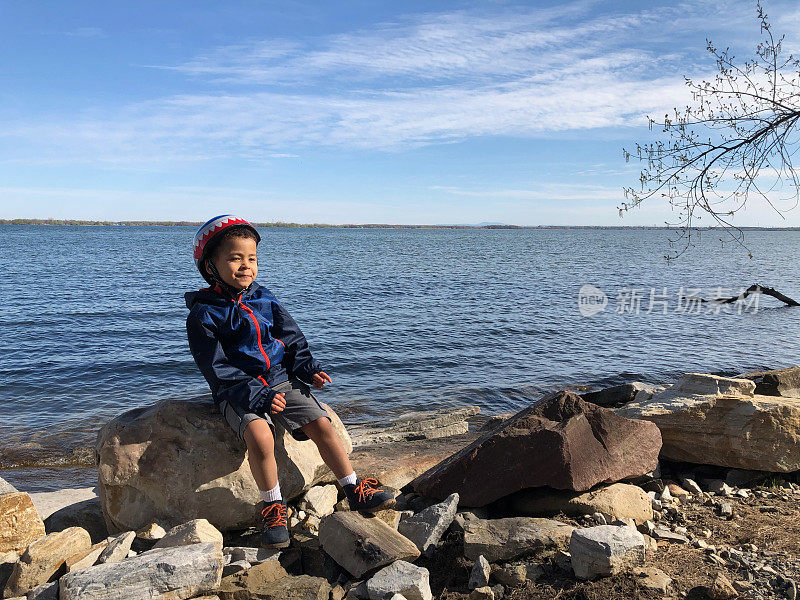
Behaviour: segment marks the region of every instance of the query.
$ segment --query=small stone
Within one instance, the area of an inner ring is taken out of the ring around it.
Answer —
[[[665,528],[660,527],[656,527],[653,532],[653,537],[654,537],[660,540],[665,540],[674,543],[689,543],[689,539],[684,535],[677,533],[671,531]]]
[[[718,573],[715,578],[711,587],[708,591],[708,595],[711,600],[729,600],[738,597],[738,593],[726,576],[722,573]]]
[[[207,519],[194,519],[170,529],[165,536],[156,542],[153,549],[182,546],[186,546],[199,543],[208,542],[214,543],[221,550],[223,546],[223,537],[220,531],[215,528]]]
[[[652,590],[666,594],[673,580],[661,570],[654,567],[638,568],[633,570],[633,574],[637,577],[637,585],[642,588]]]
[[[435,504],[400,522],[397,531],[412,541],[421,551],[425,551],[429,546],[437,544],[444,533],[450,526],[456,515],[459,499],[459,495],[455,493],[447,497],[443,502]]]
[[[733,514],[733,505],[728,502],[722,502],[719,506],[719,511],[721,516],[726,517],[731,517]]]
[[[381,600],[395,593],[399,593],[409,600],[433,600],[429,582],[429,573],[427,569],[412,564],[403,560],[399,560],[378,571],[372,578],[367,581],[367,589],[370,600]]]
[[[106,547],[99,556],[98,563],[110,563],[119,562],[123,560],[127,557],[137,533],[133,531],[128,531],[116,536],[111,539]]]
[[[644,537],[636,529],[628,527],[602,526],[573,530],[570,543],[570,552],[573,571],[579,579],[589,579],[599,576],[612,575],[631,565],[636,565],[645,559]]]
[[[492,587],[487,586],[470,591],[469,600],[495,600],[495,596]]]
[[[608,524],[605,517],[602,513],[598,512],[595,513],[591,515],[591,516],[597,525],[606,525]]]
[[[662,502],[668,502],[672,500],[673,498],[671,493],[669,487],[665,487],[661,494],[659,498]]]
[[[680,480],[683,487],[685,489],[693,495],[702,496],[702,490],[695,480],[687,477]]]
[[[136,531],[136,536],[141,539],[151,541],[162,539],[166,534],[165,529],[156,523],[150,523],[150,524]]]
[[[489,583],[491,568],[488,562],[483,555],[480,555],[474,563],[470,576],[468,586],[470,590],[487,586]]]
[[[231,562],[223,567],[222,573],[222,577],[226,577],[240,572],[245,571],[251,567],[250,563],[243,560]]]
[[[718,479],[705,479],[700,482],[706,489],[708,491],[721,496],[729,496],[733,492],[733,488],[727,484],[724,480]]]

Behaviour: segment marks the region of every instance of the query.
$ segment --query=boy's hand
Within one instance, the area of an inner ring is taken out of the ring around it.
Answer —
[[[332,382],[332,379],[324,372],[321,371],[313,375],[312,383],[314,388],[319,389],[323,387],[327,383]]]
[[[286,405],[284,397],[284,393],[276,393],[272,401],[270,408],[270,413],[277,413],[283,411]]]

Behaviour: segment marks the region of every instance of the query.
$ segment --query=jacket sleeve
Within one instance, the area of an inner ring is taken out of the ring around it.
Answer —
[[[313,375],[323,370],[322,365],[312,356],[306,339],[297,324],[285,308],[279,302],[273,301],[273,319],[276,329],[276,335],[284,344],[285,363],[289,374],[309,384],[313,381]]]
[[[258,413],[268,409],[275,393],[257,377],[253,377],[231,364],[216,336],[215,326],[190,313],[186,323],[189,346],[193,357],[201,372],[210,386],[212,394],[216,402],[227,401],[230,405]]]

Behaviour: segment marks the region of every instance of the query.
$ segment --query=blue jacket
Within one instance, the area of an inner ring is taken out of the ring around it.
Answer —
[[[218,404],[223,400],[248,412],[266,412],[275,394],[270,388],[293,377],[310,384],[315,373],[324,369],[312,356],[306,340],[297,324],[269,290],[254,283],[234,299],[215,289],[208,288],[184,294],[190,312],[186,322],[189,346],[196,363],[210,386],[214,400]]]

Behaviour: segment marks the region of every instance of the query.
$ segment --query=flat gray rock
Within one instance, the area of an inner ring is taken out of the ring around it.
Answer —
[[[444,533],[450,526],[454,519],[458,508],[459,495],[455,493],[449,496],[442,502],[431,506],[401,521],[398,526],[398,531],[413,542],[420,551],[424,552],[431,546],[435,546],[439,541]]]
[[[529,554],[567,549],[572,532],[576,528],[551,519],[531,517],[513,517],[509,518],[487,520],[474,518],[464,522],[464,555],[474,561],[482,554],[490,563],[505,561]]]
[[[467,406],[433,411],[419,411],[406,413],[394,419],[389,424],[383,423],[380,427],[358,426],[347,428],[353,440],[353,445],[357,447],[390,442],[423,439],[433,439],[468,433],[469,426],[466,420],[480,413],[480,406]]]
[[[427,569],[412,564],[403,560],[399,560],[382,569],[366,582],[367,591],[370,600],[384,600],[398,594],[409,600],[433,600],[429,582],[429,573]]]
[[[639,564],[644,561],[645,553],[644,538],[635,528],[605,525],[575,530],[572,534],[570,545],[571,564],[576,577],[583,579],[592,579],[599,576],[608,576],[619,572],[625,568]]]
[[[62,576],[59,582],[59,600],[115,600],[122,598],[129,600],[149,600],[171,591],[171,598],[182,599],[213,591],[220,584],[223,565],[223,556],[220,548],[211,543],[201,543],[192,545],[151,550],[117,563],[106,563]]]

